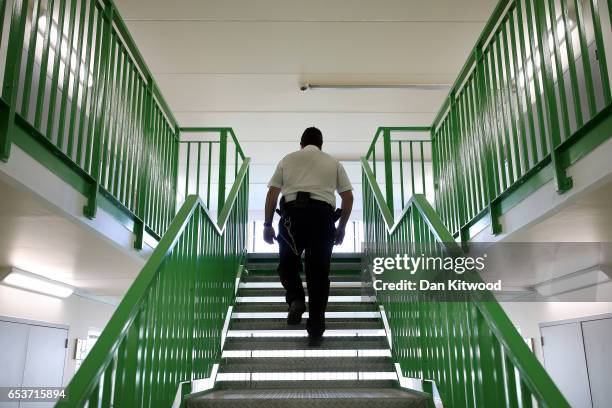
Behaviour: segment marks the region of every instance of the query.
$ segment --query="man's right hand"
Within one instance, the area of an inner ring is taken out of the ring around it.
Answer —
[[[264,241],[269,244],[273,244],[274,242],[274,238],[276,237],[274,228],[271,226],[266,226],[265,228],[264,226],[263,237]]]

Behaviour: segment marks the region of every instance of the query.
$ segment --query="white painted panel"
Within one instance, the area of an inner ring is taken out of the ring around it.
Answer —
[[[116,3],[125,19],[165,19],[234,20],[288,20],[351,21],[373,20],[446,21],[485,21],[491,13],[496,3],[496,0],[462,0],[461,7],[456,7],[456,0],[439,0],[417,1],[395,0],[378,0],[374,2],[369,0],[310,0],[306,2],[298,0],[259,0],[255,2],[251,0],[184,0],[177,2],[169,2],[165,0],[147,0],[147,5],[143,8],[141,0],[118,0]]]
[[[23,372],[27,350],[28,326],[24,324],[10,322],[0,321],[0,367],[3,367],[0,371],[0,387],[20,387],[22,383]],[[0,408],[17,408],[20,404],[17,402],[0,402]]]
[[[30,332],[28,340],[28,352],[23,377],[23,387],[58,387],[62,386],[63,380],[65,356],[66,352],[65,344],[68,334],[67,329],[62,329],[39,326],[30,326]],[[30,402],[26,403],[22,402],[20,407],[24,408],[44,407],[53,408],[54,402]]]
[[[546,370],[550,375],[573,408],[592,408],[591,400],[581,327],[580,322],[560,325],[542,327],[541,332],[544,339],[543,353]]]
[[[612,339],[612,318],[595,320],[582,323],[583,334],[592,398],[593,408],[609,408],[612,402],[612,353],[611,349]]]
[[[457,74],[483,27],[483,22],[467,22],[450,24],[439,22],[358,22],[336,23],[314,22],[222,22],[181,21],[129,21],[127,25],[149,65],[154,73],[258,73],[361,74],[365,73],[388,74]],[[426,41],[412,41],[408,39],[426,39]]]

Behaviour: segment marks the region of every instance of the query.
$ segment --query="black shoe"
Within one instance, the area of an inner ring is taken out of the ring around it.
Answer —
[[[297,325],[301,323],[302,319],[302,315],[306,309],[305,302],[302,300],[294,300],[291,304],[289,308],[287,320],[287,325]]]
[[[323,336],[321,335],[309,335],[308,338],[308,343],[309,347],[320,347],[323,341]]]

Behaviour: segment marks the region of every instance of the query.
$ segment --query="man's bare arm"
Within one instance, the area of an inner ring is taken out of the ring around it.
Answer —
[[[264,241],[270,244],[274,242],[275,233],[274,229],[271,225],[274,215],[281,189],[276,187],[269,187],[268,192],[266,197],[265,208],[265,216],[264,237]]]
[[[336,245],[340,245],[343,241],[345,233],[345,228],[349,219],[352,210],[354,198],[351,190],[349,190],[339,194],[341,198],[341,208],[342,212],[337,229],[336,228],[335,243]]]

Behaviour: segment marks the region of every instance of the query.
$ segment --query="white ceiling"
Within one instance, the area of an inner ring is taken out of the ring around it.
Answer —
[[[274,164],[280,156],[295,149],[304,127],[318,125],[324,133],[326,150],[344,160],[357,160],[364,152],[378,126],[429,125],[447,93],[443,91],[390,90],[378,91],[298,91],[302,83],[452,83],[495,5],[496,0],[431,0],[427,1],[405,0],[319,0],[309,1],[287,0],[186,0],[169,2],[165,0],[116,0],[119,10],[181,125],[216,126],[233,126],[246,152],[256,165]]]
[[[11,186],[4,181],[0,181],[0,223],[2,230],[0,237],[0,266],[11,266],[74,286],[86,295],[115,298],[123,295],[129,287],[144,264],[144,260],[128,254],[112,244],[99,233],[81,223],[69,219],[51,207],[45,201],[28,192],[22,191]]]

